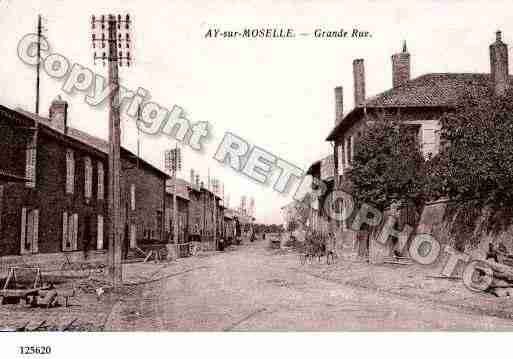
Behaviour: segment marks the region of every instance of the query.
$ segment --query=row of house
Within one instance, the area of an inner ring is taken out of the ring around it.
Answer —
[[[502,40],[502,33],[497,30],[495,40],[489,47],[490,69],[484,73],[429,73],[411,79],[411,57],[405,42],[400,52],[391,56],[392,69],[391,74],[392,88],[371,97],[366,97],[366,80],[364,59],[354,59],[352,68],[354,83],[353,94],[355,106],[348,112],[344,114],[343,101],[343,86],[335,87],[335,116],[334,126],[325,140],[333,144],[334,151],[329,156],[312,164],[307,173],[324,182],[328,190],[339,189],[351,194],[351,185],[347,177],[347,172],[352,167],[355,145],[361,135],[364,124],[388,117],[398,119],[414,134],[422,153],[426,159],[436,155],[440,149],[440,117],[449,111],[454,111],[458,102],[468,93],[485,96],[491,90],[501,95],[513,82],[513,78],[509,76],[508,47]],[[368,246],[369,241],[358,241],[360,235],[350,229],[346,219],[342,221],[334,221],[323,212],[322,207],[325,197],[319,199],[319,211],[312,211],[310,220],[317,231],[330,231],[336,234],[338,240],[348,240],[353,243],[352,249],[357,253],[369,253],[369,248],[361,250],[362,245]],[[342,203],[342,211],[346,210],[348,206]],[[387,248],[387,256],[393,248]],[[351,217],[344,213],[344,218]]]
[[[108,142],[69,126],[67,102],[58,97],[51,103],[48,118],[19,109],[11,109],[0,105],[0,226],[0,265],[4,267],[15,264],[59,265],[66,262],[88,261],[105,261],[109,235],[108,198],[109,194],[108,173]],[[214,212],[217,217],[217,236],[231,236],[235,216],[223,206],[222,199],[202,184],[194,185],[178,178],[176,188],[177,205],[178,239],[173,239],[173,185],[169,175],[122,146],[121,151],[121,217],[124,231],[123,256],[127,259],[134,250],[174,243],[184,243],[191,240],[212,243],[214,236]]]

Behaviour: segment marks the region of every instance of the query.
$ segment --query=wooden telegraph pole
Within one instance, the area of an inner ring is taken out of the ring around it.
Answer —
[[[216,178],[213,178],[212,182],[213,202],[213,220],[214,240],[214,251],[216,251],[218,247],[217,230],[217,207],[216,196],[218,189],[218,182]]]
[[[36,95],[35,112],[38,116],[39,114],[39,110],[40,90],[40,75],[41,53],[41,44],[42,30],[41,15],[38,15],[37,34],[37,55],[36,78]]]
[[[130,37],[129,33],[131,20],[128,14],[123,19],[121,15],[115,16],[111,14],[107,16],[101,15],[98,19],[93,15],[91,19],[92,31],[92,43],[94,51],[94,62],[102,60],[103,65],[108,64],[108,80],[112,90],[109,96],[109,146],[108,173],[109,177],[108,198],[109,242],[108,264],[113,286],[118,289],[122,284],[122,254],[123,230],[121,222],[120,175],[120,115],[118,66],[123,66],[123,60],[126,66],[130,66]],[[96,53],[97,48],[101,54]],[[107,43],[107,51],[104,49]]]
[[[177,189],[177,172],[182,169],[182,161],[181,150],[176,143],[176,148],[166,151],[165,156],[165,166],[167,170],[171,172],[172,176],[173,206],[173,238],[175,242],[175,247],[178,251],[178,226],[177,213],[178,215],[177,206],[177,199],[176,195]]]

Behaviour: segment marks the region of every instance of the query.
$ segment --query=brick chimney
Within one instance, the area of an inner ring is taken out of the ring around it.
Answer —
[[[49,118],[52,126],[58,129],[64,133],[67,133],[68,125],[67,121],[67,117],[68,103],[62,99],[59,94],[52,102],[49,111]]]
[[[410,78],[410,55],[407,50],[406,41],[404,41],[402,51],[398,53],[392,55],[392,79],[394,88],[402,85],[406,83]]]
[[[341,86],[337,86],[339,87],[335,87],[335,125],[336,125],[342,120],[343,116],[343,87]]]
[[[365,100],[365,81],[364,60],[362,59],[355,59],[353,62],[353,66],[354,88],[354,97],[355,107],[363,104]]]
[[[496,41],[489,46],[490,53],[491,75],[493,83],[495,93],[500,96],[504,94],[508,86],[509,79],[508,60],[508,49],[506,44],[502,42],[502,36],[501,31],[496,31]]]

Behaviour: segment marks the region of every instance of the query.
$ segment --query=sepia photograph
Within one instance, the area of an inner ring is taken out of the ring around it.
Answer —
[[[129,1],[0,0],[0,83],[0,356],[8,358],[47,357],[158,357],[157,347],[184,346],[164,356],[230,355],[260,357],[331,355],[337,346],[355,346],[346,355],[382,356],[409,357],[405,347],[418,348],[431,334],[445,343],[456,331],[470,356],[500,356],[513,328],[513,75],[509,75],[509,55],[513,41],[513,5],[507,1],[454,0],[450,1],[219,0]],[[401,349],[392,345],[400,332],[415,335],[415,340]],[[483,342],[478,332],[499,332],[492,342]],[[470,343],[483,343],[477,352]]]

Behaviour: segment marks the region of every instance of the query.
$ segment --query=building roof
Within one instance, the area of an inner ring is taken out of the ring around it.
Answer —
[[[107,155],[109,151],[109,144],[107,141],[72,127],[68,127],[65,135],[61,129],[53,122],[49,118],[43,117],[20,108],[16,108],[15,111],[36,121],[41,125],[45,126],[66,136],[91,147]],[[139,160],[145,165],[158,172],[165,177],[169,177],[169,174],[141,158],[139,157]],[[138,156],[126,148],[121,145],[121,150],[136,158],[138,158]]]
[[[493,85],[492,79],[490,74],[478,73],[429,73],[410,80],[403,85],[388,90],[367,99],[363,104],[356,107],[343,118],[332,130],[326,140],[330,141],[334,139],[336,133],[346,125],[354,115],[360,112],[365,108],[370,108],[425,107],[454,107],[461,97],[469,93],[476,95],[486,95]],[[510,83],[513,84],[513,77],[510,75]]]

